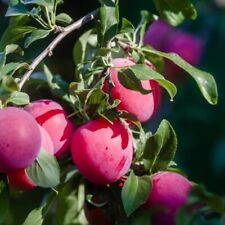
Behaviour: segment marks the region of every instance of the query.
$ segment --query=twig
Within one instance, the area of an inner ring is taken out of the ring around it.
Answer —
[[[51,56],[54,49],[58,44],[62,40],[69,34],[75,30],[79,29],[80,28],[87,23],[93,20],[96,15],[98,11],[98,9],[86,15],[80,19],[76,21],[70,25],[62,29],[62,31],[47,47],[44,51],[43,51],[37,56],[29,67],[28,71],[25,73],[18,84],[20,89],[22,89],[22,88],[25,83],[30,77],[33,71],[46,56]]]

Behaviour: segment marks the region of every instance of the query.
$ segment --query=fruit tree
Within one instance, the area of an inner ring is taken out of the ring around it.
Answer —
[[[97,8],[75,21],[63,7],[63,0],[8,0],[5,15],[7,23],[0,40],[0,225],[40,225],[44,224],[71,225],[170,225],[213,224],[212,219],[216,219],[224,224],[225,212],[225,204],[223,198],[208,191],[196,181],[192,181],[180,170],[175,158],[176,151],[179,147],[175,130],[167,119],[159,120],[163,100],[170,102],[176,101],[176,77],[185,72],[185,76],[191,75],[204,99],[211,105],[216,105],[218,100],[217,85],[212,75],[195,67],[199,59],[203,45],[199,40],[183,32],[178,32],[174,28],[186,20],[194,20],[198,13],[190,0],[153,0],[157,15],[144,9],[140,14],[140,23],[136,26],[120,14],[120,0],[96,0]],[[71,76],[62,76],[58,74],[56,62],[49,60],[55,53],[56,48],[60,45],[67,47],[67,38],[76,33],[71,51],[73,68],[62,68],[70,72]],[[156,120],[158,129],[148,129],[146,124]],[[26,216],[19,218],[17,212],[24,209]],[[17,201],[21,202],[19,209],[15,207]],[[76,7],[78,0],[70,5]],[[24,196],[29,196],[24,202]]]

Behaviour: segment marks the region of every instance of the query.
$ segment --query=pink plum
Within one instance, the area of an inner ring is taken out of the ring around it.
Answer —
[[[144,39],[144,43],[150,45],[156,49],[162,51],[166,48],[167,44],[167,41],[166,41],[170,36],[172,32],[173,34],[174,28],[167,24],[165,21],[161,20],[156,20],[158,21],[154,21],[148,28],[148,29],[145,34]]]
[[[41,134],[37,124],[35,120],[30,114],[23,110],[15,107],[8,107],[0,110],[0,171],[4,173],[21,169],[25,168],[31,165],[33,161],[37,158],[41,145]]]
[[[201,58],[203,50],[203,44],[204,46],[203,40],[191,34],[185,32],[177,31],[171,37],[168,41],[167,46],[165,49],[166,52],[172,52],[176,53],[192,65],[196,66],[199,62]],[[166,64],[165,71],[166,75],[173,80],[180,80],[178,75],[180,75],[184,73],[184,71],[179,67],[175,65],[175,64],[168,60],[166,60]],[[182,75],[180,79],[183,79]]]
[[[133,153],[133,147],[131,138],[128,132],[124,126],[118,121],[114,121],[113,124],[110,123],[104,119],[99,118],[79,127],[74,133],[72,139],[72,143],[71,148],[73,161],[83,176],[90,181],[97,184],[105,184],[112,183],[118,180],[127,173],[130,167],[132,161]]]
[[[181,31],[169,25],[165,21],[159,20],[152,23],[149,27],[147,33],[146,31],[144,42],[154,47],[155,49],[166,52],[172,52],[176,53],[192,65],[196,66],[199,62],[201,58],[203,50],[204,44],[204,40],[194,35],[187,32]],[[166,60],[165,71],[166,76],[173,81],[181,81],[185,78],[183,77],[184,71],[169,60]]]
[[[192,186],[191,182],[181,175],[177,173],[173,172],[158,172],[152,176],[152,182],[153,186],[147,201],[144,207],[149,208],[156,209],[156,213],[153,216],[153,225],[175,225],[175,217],[178,210],[181,207],[186,203],[188,194]]]
[[[26,169],[21,169],[17,171],[10,172],[7,174],[9,183],[12,188],[19,190],[27,190],[32,189],[36,187],[36,185],[29,177],[26,172]],[[41,133],[41,149],[42,149],[53,155],[54,153],[54,148],[53,143],[49,135],[45,129],[40,126],[39,126]]]
[[[116,68],[112,68],[111,71],[111,77],[114,84],[114,86],[112,89],[112,94],[115,99],[119,99],[121,101],[117,108],[120,110],[124,110],[135,115],[141,122],[145,122],[150,119],[157,110],[158,110],[161,97],[160,90],[158,83],[153,80],[152,81],[146,80],[141,81],[143,88],[147,90],[152,90],[152,92],[148,94],[141,94],[140,92],[132,90],[126,88],[121,84],[120,83],[118,77],[118,71]],[[123,67],[135,65],[135,63],[129,59],[123,58],[115,58],[117,59],[113,59],[112,64],[116,67]],[[146,63],[150,68],[154,69],[154,66],[148,61],[146,61]],[[104,86],[104,91],[106,91],[106,89]]]
[[[203,48],[203,40],[193,35],[186,32],[178,31],[176,31],[170,38],[166,48],[165,49],[166,52],[174,52],[178,54],[184,59],[188,62],[193,65],[197,65],[198,64],[202,54]]]
[[[51,100],[45,99],[41,99],[43,100],[38,100],[33,102],[25,107],[25,110],[30,113],[43,128],[47,131],[51,138],[53,142],[54,148],[54,154],[58,157],[59,157],[67,151],[70,145],[71,138],[74,128],[74,126],[72,122],[68,119],[67,118],[66,114],[62,107],[56,102]]]

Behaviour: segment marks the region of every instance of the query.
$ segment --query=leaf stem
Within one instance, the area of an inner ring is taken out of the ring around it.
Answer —
[[[40,25],[46,29],[49,29],[49,25],[40,17],[34,16],[33,17]]]
[[[53,51],[58,44],[69,34],[74,31],[80,28],[87,23],[93,20],[95,17],[98,11],[98,9],[97,9],[81,18],[70,25],[66,27],[64,27],[59,35],[40,53],[34,60],[29,67],[28,71],[25,73],[18,84],[20,89],[21,90],[26,81],[29,79],[32,73],[39,64],[45,57],[50,56],[51,56]]]
[[[47,7],[45,7],[45,11],[47,20],[50,27],[52,28],[53,27],[51,19],[50,20],[49,12]]]

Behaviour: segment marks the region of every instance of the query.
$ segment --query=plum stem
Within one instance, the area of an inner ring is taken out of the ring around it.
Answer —
[[[94,19],[97,14],[98,10],[99,9],[96,9],[73,23],[59,30],[60,31],[61,31],[58,35],[33,61],[29,67],[28,71],[25,73],[21,79],[18,84],[19,85],[19,89],[21,90],[23,86],[30,77],[33,72],[35,69],[44,58],[48,56],[51,56],[53,51],[58,44],[69,34],[74,31],[81,28],[81,27]]]

